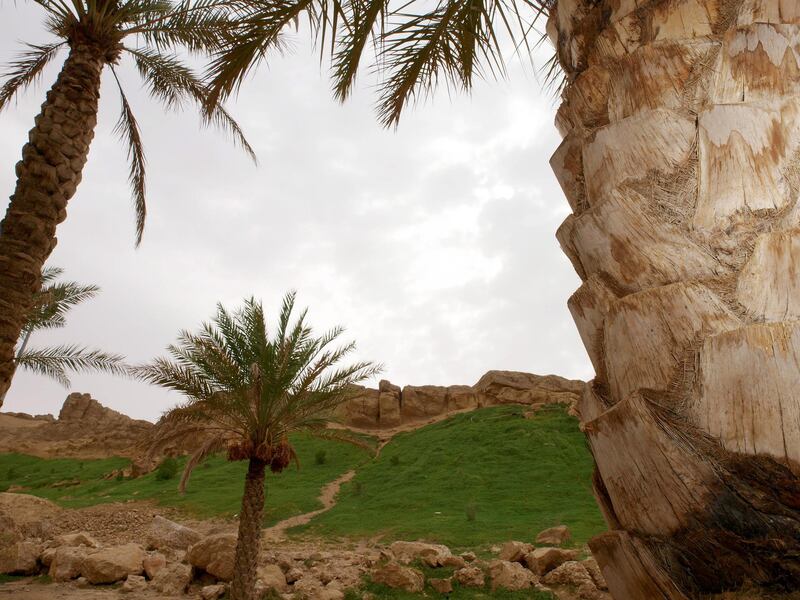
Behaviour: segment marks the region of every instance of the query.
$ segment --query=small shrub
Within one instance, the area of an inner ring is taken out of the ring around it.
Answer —
[[[315,464],[318,465],[324,465],[327,461],[327,454],[326,450],[318,450],[315,455]]]
[[[392,466],[396,466],[400,465],[400,459],[399,455],[395,455],[390,458],[390,463]]]
[[[157,467],[155,476],[156,480],[161,481],[171,480],[176,477],[179,467],[177,459],[173,457],[165,457]]]
[[[477,505],[473,502],[469,502],[465,507],[465,513],[467,521],[472,522],[476,521],[477,513]]]

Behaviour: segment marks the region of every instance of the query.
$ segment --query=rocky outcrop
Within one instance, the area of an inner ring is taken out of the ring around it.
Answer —
[[[194,530],[184,526],[156,514],[147,532],[147,545],[149,549],[164,549],[185,550],[191,545],[199,542],[202,536]]]
[[[41,457],[102,458],[114,455],[132,457],[136,455],[136,445],[153,426],[151,422],[132,419],[126,415],[105,407],[88,394],[74,393],[68,395],[56,421],[50,415],[35,417],[13,413],[0,413],[0,452],[18,452]]]
[[[427,385],[398,387],[385,380],[381,381],[377,390],[354,385],[351,398],[337,409],[336,417],[344,424],[352,427],[368,429],[386,429],[409,423],[422,422],[453,412],[503,404],[519,404],[537,407],[548,404],[561,403],[573,406],[577,404],[583,392],[584,382],[551,375],[542,376],[528,373],[505,371],[489,371],[473,386],[462,385],[442,386]]]

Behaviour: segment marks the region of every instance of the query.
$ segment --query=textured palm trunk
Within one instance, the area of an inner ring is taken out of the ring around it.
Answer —
[[[556,124],[565,139],[550,161],[573,210],[556,235],[584,283],[568,303],[597,374],[581,403],[581,419],[596,461],[595,492],[611,530],[590,542],[616,600],[683,599],[741,587],[744,583],[787,589],[800,588],[800,203],[800,3],[796,0],[557,0],[547,27],[567,77]]]
[[[90,44],[74,44],[55,84],[49,91],[22,153],[22,159],[16,166],[17,184],[4,219],[0,225],[0,407],[14,375],[14,351],[33,301],[33,295],[39,289],[42,266],[56,245],[56,225],[65,219],[67,202],[74,194],[87,158],[96,123],[101,73],[107,53]]]
[[[244,492],[239,520],[239,527],[235,558],[233,579],[231,585],[231,600],[256,600],[255,585],[256,581],[263,513],[265,498],[264,485],[265,471],[267,463],[255,458],[251,458],[249,464],[245,482]]]

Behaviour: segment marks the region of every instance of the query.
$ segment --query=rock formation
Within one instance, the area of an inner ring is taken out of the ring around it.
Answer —
[[[548,404],[559,403],[576,406],[583,393],[585,382],[567,379],[553,375],[542,376],[528,373],[492,370],[482,376],[474,386],[461,385],[441,386],[428,385],[399,387],[385,380],[380,381],[378,389],[355,386],[351,399],[339,407],[336,416],[346,426],[369,429],[386,429],[409,423],[421,422],[453,412],[503,404],[520,404],[538,407]]]

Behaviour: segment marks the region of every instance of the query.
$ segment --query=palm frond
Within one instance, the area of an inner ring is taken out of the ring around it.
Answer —
[[[28,50],[24,52],[15,60],[10,63],[8,70],[0,75],[5,81],[0,90],[0,110],[2,110],[20,90],[36,82],[46,66],[66,43],[62,41],[57,43],[41,45],[27,44]]]
[[[49,328],[60,328],[66,324],[65,315],[70,309],[84,301],[93,297],[99,292],[100,288],[95,285],[85,285],[74,282],[63,282],[52,284],[47,283],[62,272],[59,268],[48,272],[44,270],[42,280],[45,285],[34,295],[34,305],[28,317],[25,327],[25,331],[32,331]]]
[[[222,434],[211,435],[205,438],[202,444],[190,457],[186,463],[178,486],[178,490],[181,495],[185,494],[186,488],[192,473],[195,468],[209,456],[225,448],[226,444],[226,436]]]
[[[333,56],[333,65],[334,95],[338,100],[343,101],[349,96],[356,77],[364,49],[371,36],[376,35],[383,30],[388,11],[388,0],[352,0],[349,13],[345,22],[346,32],[340,38],[340,45]]]
[[[108,353],[98,350],[92,350],[76,345],[63,345],[54,347],[38,349],[27,349],[16,358],[16,362],[19,367],[54,379],[68,388],[71,383],[66,373],[73,372],[100,371],[118,375],[127,374],[128,370],[121,355]]]

